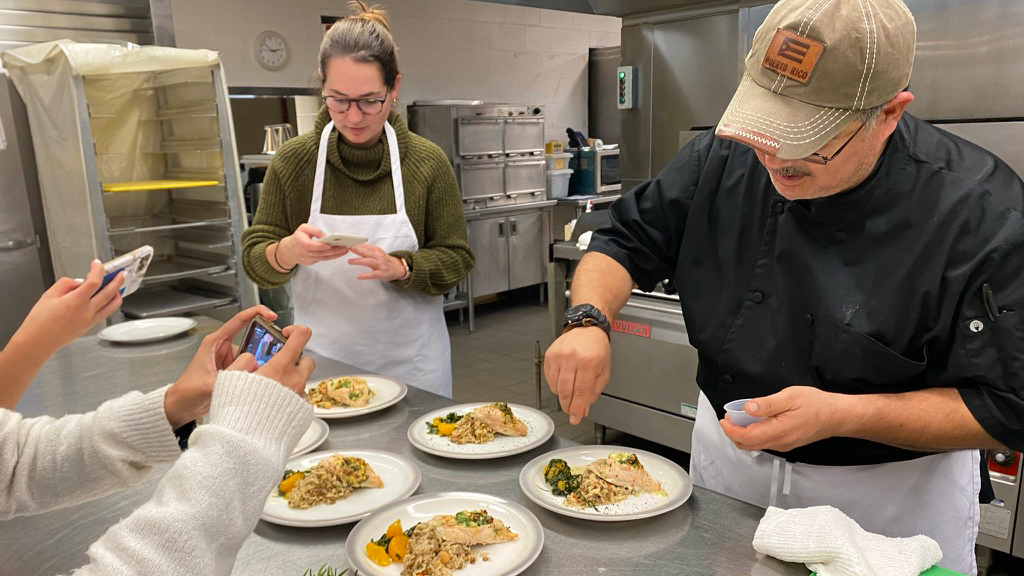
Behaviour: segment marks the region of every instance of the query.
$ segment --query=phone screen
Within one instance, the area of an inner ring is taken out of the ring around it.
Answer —
[[[253,354],[259,366],[263,366],[267,361],[283,347],[284,342],[277,337],[263,326],[257,323],[252,326],[252,336],[248,341],[244,351]]]

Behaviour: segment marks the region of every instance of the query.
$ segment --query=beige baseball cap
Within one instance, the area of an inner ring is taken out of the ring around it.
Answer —
[[[803,158],[818,150],[858,116],[858,112],[885,103],[908,86],[915,54],[916,26],[911,12],[901,0],[779,0],[755,34],[740,84],[716,131],[717,136],[738,141],[785,160]]]

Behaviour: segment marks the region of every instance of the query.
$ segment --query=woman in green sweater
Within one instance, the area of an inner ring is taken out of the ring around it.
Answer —
[[[336,23],[322,40],[319,59],[324,106],[319,112],[314,131],[287,141],[269,167],[253,224],[243,235],[243,265],[248,275],[261,286],[274,288],[291,280],[296,323],[311,327],[314,334],[307,347],[317,353],[451,397],[450,344],[443,315],[442,298],[473,266],[458,187],[450,164],[438,146],[410,132],[400,115],[393,111],[400,83],[395,46],[383,11],[351,1],[355,14]],[[333,233],[363,236],[369,241],[352,247],[332,246],[317,240]]]

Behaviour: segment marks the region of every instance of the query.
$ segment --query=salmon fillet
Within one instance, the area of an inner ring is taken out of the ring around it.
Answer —
[[[593,461],[587,467],[604,480],[612,484],[628,488],[634,488],[644,492],[663,492],[662,486],[650,476],[634,453],[625,452],[611,453],[606,459]]]
[[[476,407],[473,412],[473,416],[478,420],[499,434],[510,436],[524,436],[528,433],[526,424],[514,416],[509,406],[505,403],[495,403],[485,406]]]
[[[381,479],[367,462],[360,458],[335,454],[320,462],[319,466],[329,471],[344,484],[356,488],[380,488],[384,486]]]
[[[493,518],[485,510],[461,511],[455,515],[436,515],[428,522],[434,526],[440,538],[444,541],[460,544],[471,545],[478,545],[498,543],[510,541],[519,537],[499,519]]]

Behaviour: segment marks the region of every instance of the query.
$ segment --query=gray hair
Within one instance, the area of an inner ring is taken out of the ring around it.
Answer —
[[[881,115],[886,103],[862,110],[858,113],[857,118],[865,127],[865,130],[870,132],[874,128],[877,121]]]
[[[368,7],[363,1],[353,0],[348,4],[353,14],[337,21],[324,36],[319,51],[319,79],[322,86],[326,80],[326,66],[330,59],[338,57],[351,59],[357,62],[376,63],[380,66],[385,84],[389,89],[393,87],[399,72],[396,45],[388,27],[387,14],[381,7],[376,5]]]

